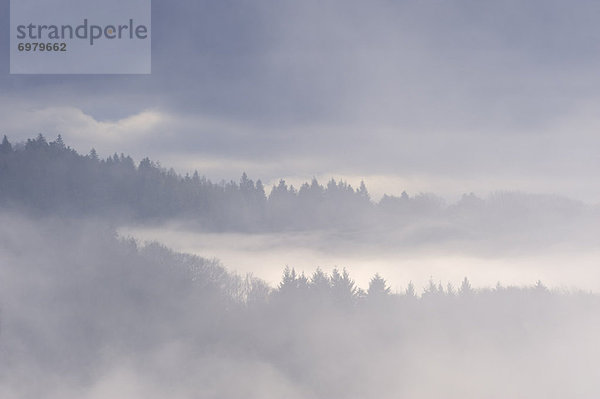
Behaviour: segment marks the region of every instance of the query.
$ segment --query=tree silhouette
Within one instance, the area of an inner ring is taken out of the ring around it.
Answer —
[[[341,305],[348,306],[355,304],[356,300],[358,297],[359,291],[354,281],[350,277],[345,267],[340,274],[339,269],[334,268],[331,275],[331,287],[333,300]]]
[[[459,294],[462,296],[467,296],[471,295],[475,292],[466,276],[463,280],[459,289]]]
[[[13,151],[12,146],[8,139],[6,135],[4,135],[2,142],[0,145],[0,153],[3,154],[7,154],[12,152]]]
[[[388,296],[390,293],[390,288],[385,280],[378,273],[370,280],[369,285],[367,292],[367,297],[370,299],[377,299]]]

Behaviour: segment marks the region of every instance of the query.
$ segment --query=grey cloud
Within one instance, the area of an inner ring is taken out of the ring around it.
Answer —
[[[285,3],[265,0],[254,2],[153,2],[153,74],[149,76],[1,76],[0,87],[9,100],[40,106],[75,106],[98,121],[117,121],[152,109],[170,116],[169,121],[144,139],[115,150],[168,159],[179,165],[190,164],[189,159],[209,158],[258,165],[266,160],[283,166],[263,178],[293,174],[296,165],[307,165],[295,174],[331,174],[431,175],[464,179],[477,175],[500,181],[528,178],[533,183],[547,174],[564,175],[555,190],[571,190],[574,179],[579,186],[598,170],[598,160],[590,150],[598,145],[593,126],[598,122],[592,111],[598,102],[598,54],[596,47],[600,33],[594,18],[599,8],[595,2],[581,1],[570,5],[556,1],[474,3],[429,1],[323,2]],[[217,121],[217,126],[202,125],[202,119]],[[597,195],[587,193],[582,198],[598,200]],[[7,51],[5,39],[0,45]],[[241,171],[227,172],[237,176]],[[101,134],[97,146],[102,147]]]

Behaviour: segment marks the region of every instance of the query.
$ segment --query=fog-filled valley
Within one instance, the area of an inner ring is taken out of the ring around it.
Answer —
[[[428,284],[430,279],[457,284],[467,275],[475,287],[493,286],[498,282],[515,285],[529,285],[541,280],[550,287],[564,289],[579,289],[600,292],[600,272],[597,261],[599,254],[597,248],[586,247],[573,240],[567,240],[539,248],[524,246],[522,242],[510,241],[498,249],[490,248],[493,242],[458,240],[443,244],[433,243],[412,248],[399,242],[396,247],[384,241],[367,243],[361,241],[359,233],[349,234],[327,231],[312,231],[256,234],[240,233],[209,233],[195,231],[177,224],[158,226],[124,226],[117,230],[120,237],[137,239],[142,245],[147,242],[158,242],[175,250],[202,256],[216,257],[231,270],[241,273],[252,273],[273,285],[277,284],[281,276],[281,271],[286,265],[308,273],[318,266],[329,272],[335,267],[347,267],[359,286],[366,287],[375,272],[385,275],[393,290],[402,290],[407,282],[412,281],[420,293]]]
[[[175,250],[210,258],[217,257],[231,270],[244,274],[250,272],[274,285],[278,281],[282,268],[287,265],[307,272],[318,266],[329,271],[334,267],[348,267],[359,284],[364,288],[374,272],[386,274],[394,290],[412,280],[421,291],[430,278],[456,283],[468,275],[476,286],[490,286],[499,281],[506,284],[527,285],[540,279],[552,287],[600,290],[600,274],[596,268],[600,236],[600,206],[571,199],[566,195],[535,194],[501,190],[484,196],[467,193],[456,201],[449,201],[431,193],[418,193],[370,198],[366,182],[354,188],[343,181],[331,179],[324,185],[314,179],[296,188],[282,180],[270,188],[242,173],[239,181],[214,182],[197,171],[182,175],[147,158],[137,162],[127,155],[116,154],[102,160],[93,149],[88,155],[81,155],[58,138],[51,142],[41,135],[13,145],[6,137],[0,147],[2,163],[0,202],[5,209],[32,215],[52,215],[70,220],[95,217],[113,226],[122,237],[138,239],[140,243],[157,241]]]
[[[0,399],[518,399],[600,399],[600,155],[600,51],[600,1],[340,1],[107,0],[0,0],[0,167]]]
[[[42,136],[13,144],[5,137],[0,147],[0,397],[37,398],[354,398],[565,398],[597,398],[600,393],[596,361],[600,354],[600,275],[597,270],[600,207],[558,195],[499,192],[481,197],[469,192],[454,203],[428,193],[370,198],[367,181],[357,188],[333,179],[324,185],[314,180],[294,189],[283,181],[271,188],[243,174],[239,181],[213,183],[199,172],[183,176],[146,158],[137,163],[129,156],[116,155],[103,159],[94,151],[82,156],[58,138],[51,142]]]
[[[143,398],[222,398],[233,397],[348,398],[527,397],[531,398],[594,397],[598,395],[596,360],[600,353],[595,343],[600,332],[600,303],[597,295],[550,290],[540,283],[523,288],[500,286],[475,290],[467,280],[454,288],[432,282],[419,297],[408,283],[401,292],[391,292],[385,280],[375,275],[366,290],[359,290],[343,268],[327,274],[317,269],[305,275],[287,268],[278,286],[270,287],[259,279],[228,273],[217,261],[175,253],[155,243],[140,248],[134,241],[116,238],[114,230],[97,220],[67,221],[49,217],[38,220],[4,213],[0,218],[1,267],[0,393],[1,397],[40,398],[89,398],[112,397]]]

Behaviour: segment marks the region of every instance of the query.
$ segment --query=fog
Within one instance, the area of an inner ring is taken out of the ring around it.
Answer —
[[[13,144],[4,136],[0,150],[0,397],[73,399],[120,398],[353,398],[565,398],[596,398],[600,393],[594,363],[600,354],[600,304],[597,263],[599,207],[563,196],[500,191],[485,197],[470,193],[451,203],[432,193],[372,198],[364,181],[356,187],[333,178],[323,185],[316,178],[295,187],[282,180],[269,187],[243,173],[238,181],[214,182],[196,172],[182,176],[147,158],[138,162],[123,154],[101,159],[95,151],[83,156],[65,144],[60,136],[50,142],[42,135]]]
[[[588,0],[476,1],[252,1],[152,0],[152,75],[44,76],[8,74],[9,34],[0,39],[0,363],[0,399],[148,399],[245,398],[334,399],[599,398],[600,318],[600,185],[596,184],[599,170],[600,3]],[[0,26],[10,28],[10,0],[0,0]]]
[[[281,276],[281,270],[286,265],[308,273],[318,266],[327,271],[337,267],[347,267],[359,286],[366,288],[374,272],[386,276],[394,291],[402,291],[410,280],[420,290],[424,289],[431,279],[456,285],[466,276],[478,287],[490,287],[499,282],[514,285],[530,285],[539,280],[552,287],[564,289],[581,289],[600,293],[600,271],[597,266],[597,260],[600,253],[597,248],[586,246],[577,238],[549,245],[524,247],[504,244],[493,250],[488,243],[465,239],[410,247],[398,240],[394,244],[389,242],[358,243],[359,233],[343,234],[332,232],[310,232],[259,234],[197,232],[178,225],[169,224],[159,227],[121,227],[118,233],[124,237],[134,237],[141,242],[156,241],[176,250],[197,255],[217,258],[234,270],[243,273],[252,273],[273,285],[277,284]]]
[[[307,269],[307,279],[288,270],[279,285],[270,287],[256,278],[230,273],[218,261],[174,253],[156,244],[137,245],[133,240],[117,238],[113,228],[96,219],[63,220],[52,217],[37,218],[5,212],[0,215],[0,388],[1,397],[38,398],[213,398],[247,397],[252,398],[391,398],[395,397],[434,398],[526,397],[531,398],[597,397],[595,361],[600,354],[597,340],[600,332],[599,297],[575,291],[553,291],[540,284],[519,288],[505,284],[485,289],[474,289],[464,282],[452,289],[432,284],[418,297],[405,290],[409,285],[389,279],[390,283],[404,286],[397,294],[388,293],[386,282],[368,284],[364,291],[357,290],[350,276],[338,269],[328,276]],[[266,241],[262,236],[245,249],[246,254]],[[216,241],[205,235],[206,246],[213,248]],[[226,236],[232,246],[241,236]],[[283,235],[278,244],[284,243],[291,238]],[[260,250],[272,249],[272,242]]]

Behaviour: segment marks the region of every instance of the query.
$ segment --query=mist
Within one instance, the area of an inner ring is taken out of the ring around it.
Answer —
[[[42,135],[14,145],[5,137],[0,149],[0,396],[26,398],[226,398],[331,398],[462,397],[595,398],[599,393],[593,364],[599,355],[600,303],[597,267],[598,207],[563,196],[500,191],[483,198],[468,192],[452,203],[432,193],[371,198],[365,181],[357,187],[331,178],[325,186],[315,179],[296,188],[282,180],[269,189],[243,173],[239,181],[214,182],[196,172],[183,176],[147,158],[137,163],[124,153],[103,159],[94,151],[82,156],[59,137],[52,142]]]
[[[151,0],[152,73],[147,75],[10,75],[11,0],[0,1],[0,89],[0,398],[39,399],[149,399],[244,398],[334,399],[599,398],[600,318],[600,234],[599,137],[600,2],[587,0],[475,1],[253,1]]]
[[[117,229],[121,237],[134,237],[142,243],[156,241],[176,250],[203,256],[216,257],[230,268],[240,273],[252,273],[273,285],[277,284],[281,276],[281,269],[287,265],[308,273],[317,266],[330,272],[334,267],[344,267],[348,269],[359,286],[366,288],[374,272],[387,276],[394,291],[401,291],[405,282],[412,281],[420,292],[426,287],[430,279],[456,285],[467,275],[475,287],[489,287],[501,283],[521,286],[533,284],[539,279],[550,287],[562,289],[579,289],[596,293],[600,291],[600,276],[597,268],[598,250],[589,246],[584,246],[575,240],[563,242],[550,246],[532,246],[522,245],[509,247],[499,244],[500,248],[490,248],[489,243],[465,240],[456,240],[449,243],[429,243],[420,247],[409,247],[399,239],[391,243],[359,242],[355,234],[351,238],[330,232],[312,232],[257,234],[229,233],[202,233],[171,224],[158,227],[127,226]]]
[[[419,296],[408,281],[393,282],[374,275],[365,290],[359,288],[349,273],[339,267],[327,273],[315,267],[303,274],[287,268],[276,286],[254,277],[230,272],[216,260],[176,253],[156,243],[141,244],[129,239],[119,238],[113,228],[96,219],[63,220],[55,217],[36,218],[5,212],[0,215],[1,274],[0,391],[5,397],[98,398],[106,396],[136,398],[253,397],[327,398],[331,397],[382,398],[404,396],[419,398],[523,396],[533,398],[594,397],[599,394],[592,365],[600,354],[595,343],[600,332],[599,297],[579,291],[551,290],[541,283],[518,287],[504,284],[476,289],[466,279],[452,287],[432,280]],[[392,292],[389,284],[403,287]]]
[[[54,142],[40,136],[14,145],[5,137],[1,145],[3,168],[0,201],[6,209],[31,215],[51,215],[68,220],[94,217],[115,228],[122,237],[146,241],[157,241],[175,250],[221,260],[232,270],[242,273],[252,273],[275,285],[284,265],[308,271],[318,266],[330,270],[335,266],[348,268],[360,286],[365,288],[374,272],[384,273],[395,285],[413,281],[421,290],[431,279],[456,283],[468,275],[476,286],[492,286],[497,283],[525,285],[541,280],[552,287],[598,291],[595,263],[600,234],[600,207],[558,194],[550,195],[511,191],[499,191],[485,196],[465,192],[458,200],[449,201],[433,193],[390,195],[372,198],[366,182],[354,186],[342,180],[329,179],[325,184],[313,179],[295,186],[282,179],[270,187],[242,172],[240,180],[215,182],[193,170],[183,176],[146,157],[138,162],[123,153],[102,159],[94,149],[84,156],[65,144],[60,135]]]

